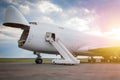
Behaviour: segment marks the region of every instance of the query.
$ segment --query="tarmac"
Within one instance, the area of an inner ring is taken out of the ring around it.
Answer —
[[[28,63],[0,63],[0,80],[120,80],[120,64],[108,64],[107,63],[101,64],[103,63],[96,64],[82,63],[78,65],[58,65],[47,63],[42,64]]]

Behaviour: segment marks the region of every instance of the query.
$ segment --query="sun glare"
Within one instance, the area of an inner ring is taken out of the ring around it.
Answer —
[[[112,38],[120,40],[120,28],[113,28],[113,30],[112,28],[110,32],[107,32],[105,33],[106,35],[111,37]]]

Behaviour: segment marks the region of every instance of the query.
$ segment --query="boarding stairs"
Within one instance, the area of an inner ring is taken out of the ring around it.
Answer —
[[[46,41],[53,45],[63,58],[64,59],[56,59],[52,60],[53,63],[58,64],[79,64],[80,62],[80,60],[77,60],[72,54],[65,46],[60,39],[56,38],[58,39],[55,39],[55,34],[53,33],[47,32],[46,35]]]

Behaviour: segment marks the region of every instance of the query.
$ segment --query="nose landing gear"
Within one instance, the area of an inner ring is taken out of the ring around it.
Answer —
[[[37,57],[35,60],[35,63],[38,64],[42,64],[43,62],[42,57],[41,59],[40,53],[36,52],[33,53],[38,56]]]

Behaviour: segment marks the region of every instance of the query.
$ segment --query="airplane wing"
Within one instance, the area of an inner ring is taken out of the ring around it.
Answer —
[[[97,36],[88,35],[91,36],[92,39],[86,38],[87,40],[85,41],[87,41],[85,45],[80,47],[79,48],[76,53],[80,55],[95,56],[109,56],[120,55],[120,40],[117,40],[105,37]]]

